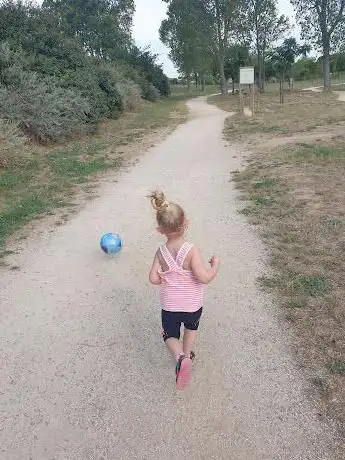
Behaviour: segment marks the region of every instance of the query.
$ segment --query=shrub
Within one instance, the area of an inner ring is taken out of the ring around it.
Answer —
[[[117,88],[122,98],[124,109],[131,112],[136,111],[140,107],[142,100],[140,87],[130,80],[125,81],[121,81],[117,84]]]
[[[157,88],[150,83],[147,83],[144,87],[143,94],[143,98],[151,102],[155,102],[156,101],[160,98],[160,93]]]
[[[33,72],[18,71],[16,68],[16,73],[13,77],[12,85],[0,86],[0,118],[14,122],[31,138],[41,142],[56,141],[84,131],[90,111],[90,105],[87,100],[75,91],[58,87],[54,78],[40,78]],[[8,74],[12,73],[14,69],[9,69]]]
[[[98,81],[93,68],[91,66],[78,72],[70,71],[66,72],[59,80],[59,85],[67,90],[69,89],[77,92],[81,94],[81,96],[88,100],[90,106],[90,110],[88,114],[88,122],[95,123],[102,119],[108,117],[109,113],[109,109],[107,105],[106,95],[101,89],[98,84]]]
[[[89,121],[94,123],[106,118],[111,118],[116,119],[124,109],[121,95],[117,88],[114,76],[106,69],[96,65],[97,61],[90,60],[89,64],[83,69],[76,71],[68,71],[60,78],[59,83],[64,88],[76,89],[81,95],[89,101],[90,106]]]
[[[118,117],[124,109],[123,102],[121,95],[116,86],[116,82],[110,71],[103,67],[99,68],[98,66],[97,70],[98,86],[102,90],[106,97],[106,102],[108,110],[108,117],[114,119]]]

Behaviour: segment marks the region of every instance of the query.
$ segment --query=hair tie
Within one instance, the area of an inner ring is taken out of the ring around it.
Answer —
[[[156,211],[161,211],[165,208],[166,208],[170,205],[169,201],[165,200],[160,206],[157,206],[155,198],[152,198],[151,202],[153,207]]]

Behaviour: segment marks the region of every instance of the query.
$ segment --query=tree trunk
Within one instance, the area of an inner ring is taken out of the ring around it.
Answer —
[[[331,88],[331,82],[330,61],[330,47],[328,42],[326,41],[323,46],[323,55],[324,53],[323,59],[323,63],[324,83],[324,89],[326,90],[330,90]]]
[[[235,79],[233,75],[232,80],[232,93],[234,96],[235,92]]]
[[[205,81],[205,77],[203,74],[201,78],[202,92],[206,91],[205,90],[205,85],[206,87]]]
[[[225,75],[224,63],[224,59],[219,58],[219,66],[220,80],[220,84],[221,94],[223,95],[227,95],[228,91],[227,87],[227,83]]]
[[[261,86],[261,63],[260,54],[258,50],[257,55],[257,65],[258,63],[257,70],[257,86],[260,92]]]
[[[283,86],[284,82],[284,78],[282,75],[280,78],[280,103],[283,104],[284,102],[284,90]]]
[[[223,23],[224,23],[222,19],[220,2],[219,0],[215,0],[214,4],[216,13],[217,40],[218,54],[219,65],[220,83],[221,95],[228,95],[227,83],[225,75],[224,63],[225,59],[225,49],[227,45],[227,36],[224,29],[222,33],[222,27]]]
[[[264,91],[265,84],[264,79],[264,59],[262,54],[260,52],[258,55],[258,87],[260,92],[263,93]]]

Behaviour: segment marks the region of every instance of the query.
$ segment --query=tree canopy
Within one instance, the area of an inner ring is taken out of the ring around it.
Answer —
[[[41,6],[29,1],[4,0],[0,5],[0,46],[2,51],[0,58],[0,119],[14,121],[29,135],[41,141],[57,140],[86,129],[93,129],[99,121],[105,118],[116,118],[125,109],[137,105],[141,97],[153,101],[162,95],[170,95],[169,82],[157,60],[157,56],[148,49],[140,49],[135,45],[131,32],[134,4],[134,0],[44,0]]]
[[[273,66],[272,51],[290,35],[291,25],[287,17],[279,13],[278,0],[187,0],[161,0],[168,4],[167,18],[163,21],[160,31],[161,40],[170,48],[170,56],[181,75],[189,79],[193,76],[211,74],[219,80],[221,90],[223,94],[227,93],[227,83],[229,76],[233,81],[238,79],[238,71],[234,68],[251,63],[256,67],[256,80],[260,91],[264,91],[265,83],[268,76],[279,76],[277,65]],[[297,13],[297,20],[302,25],[301,45],[296,42],[296,46],[302,46],[309,44],[311,48],[322,51],[323,73],[326,87],[330,87],[330,72],[334,65],[333,53],[344,54],[345,22],[344,14],[345,0],[290,0]],[[301,60],[307,66],[304,70],[299,66],[298,76],[317,75],[320,69],[316,60]],[[237,64],[239,50],[246,59],[241,59],[241,64]]]
[[[302,28],[302,37],[318,48],[322,50],[323,55],[324,77],[324,86],[329,89],[331,85],[330,66],[330,57],[332,51],[338,51],[345,39],[345,0],[291,0],[292,5],[294,6],[297,14],[297,18]]]

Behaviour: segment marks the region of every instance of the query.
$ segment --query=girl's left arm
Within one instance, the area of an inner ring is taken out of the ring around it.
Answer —
[[[150,271],[149,278],[150,283],[154,285],[160,285],[161,283],[161,278],[159,274],[160,266],[158,255],[156,254]]]

